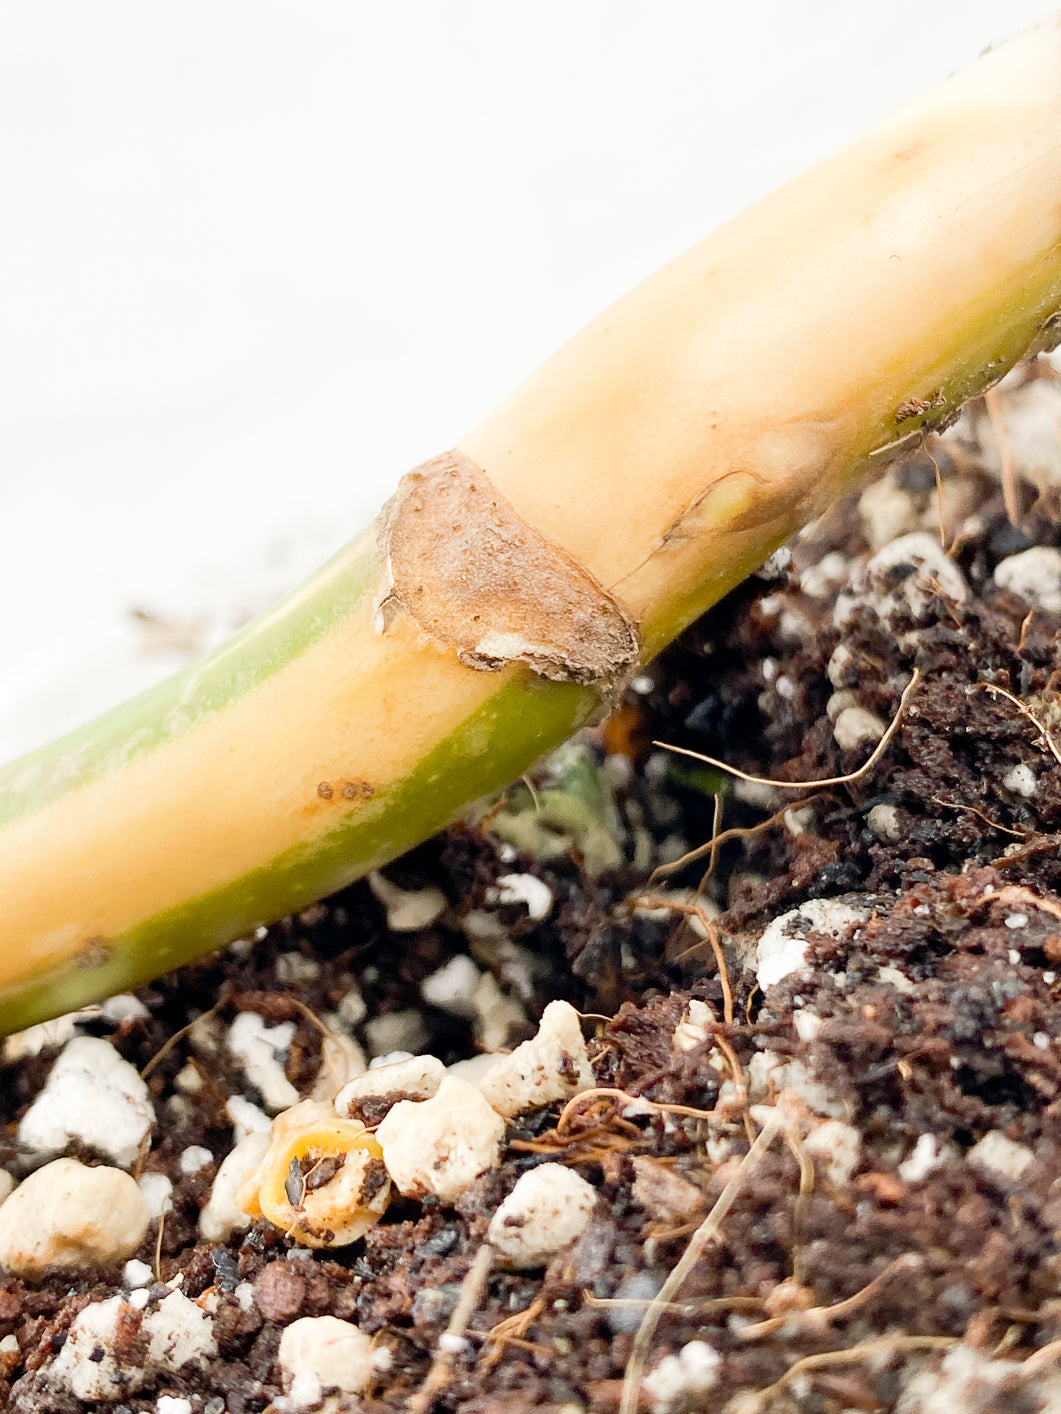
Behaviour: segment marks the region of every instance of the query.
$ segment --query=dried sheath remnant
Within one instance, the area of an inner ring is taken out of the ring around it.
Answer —
[[[522,519],[481,468],[458,450],[440,455],[404,476],[380,518],[379,543],[389,579],[378,609],[377,625],[382,632],[403,609],[431,636],[454,647],[462,664],[476,669],[495,670],[518,660],[549,679],[596,686],[610,694],[619,689],[639,658],[635,628],[611,595],[579,564]]]

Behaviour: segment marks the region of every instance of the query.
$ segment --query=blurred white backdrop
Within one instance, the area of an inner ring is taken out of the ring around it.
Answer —
[[[20,753],[173,668],[189,641],[205,646],[298,579],[371,517],[402,471],[453,442],[553,348],[622,291],[747,204],[1002,38],[1051,12],[1054,0],[801,0],[665,0],[541,0],[529,7],[484,0],[408,0],[384,6],[353,0],[95,0],[14,0],[0,7],[0,269],[4,270],[0,357],[0,761]],[[170,640],[133,616],[137,608],[183,630]]]

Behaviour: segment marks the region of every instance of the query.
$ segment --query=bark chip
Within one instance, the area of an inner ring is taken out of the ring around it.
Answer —
[[[389,578],[377,612],[377,626],[382,633],[403,609],[429,634],[456,649],[459,660],[468,667],[492,671],[518,660],[548,679],[592,685],[614,694],[639,659],[636,629],[615,600],[588,571],[521,518],[483,470],[457,450],[436,457],[406,475],[382,513],[378,540]]]

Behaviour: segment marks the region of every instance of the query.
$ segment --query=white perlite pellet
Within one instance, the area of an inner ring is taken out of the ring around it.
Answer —
[[[101,1017],[112,1025],[126,1024],[136,1021],[147,1021],[151,1016],[146,1006],[131,993],[119,993],[103,1001],[99,1008]]]
[[[478,981],[473,998],[475,1013],[475,1033],[478,1044],[487,1052],[503,1052],[511,1034],[526,1022],[526,1013],[516,997],[504,993],[491,972],[485,972]]]
[[[921,1181],[942,1164],[944,1160],[944,1155],[939,1141],[936,1135],[929,1133],[921,1133],[909,1155],[898,1166],[897,1172],[903,1182],[913,1184]]]
[[[379,1015],[365,1024],[364,1033],[369,1054],[375,1059],[387,1056],[396,1050],[415,1055],[427,1044],[429,1036],[426,1024],[420,1011],[416,1009],[405,1009]]]
[[[834,688],[841,690],[851,687],[857,678],[857,672],[854,655],[848,646],[841,642],[832,653],[826,671],[827,677]]]
[[[699,999],[691,999],[686,1010],[674,1031],[671,1040],[672,1047],[683,1052],[695,1049],[705,1043],[711,1035],[716,1019],[713,1009],[707,1002]]]
[[[721,1358],[716,1349],[703,1341],[695,1340],[687,1343],[675,1354],[664,1357],[654,1369],[644,1376],[641,1387],[651,1402],[655,1414],[668,1414],[671,1410],[698,1403],[715,1385]]]
[[[1061,1374],[1049,1367],[1041,1368],[1032,1376],[1021,1370],[1021,1364],[1010,1359],[991,1359],[989,1354],[961,1342],[943,1354],[939,1370],[925,1369],[909,1380],[895,1406],[895,1414],[999,1414],[1018,1408],[1033,1410],[1038,1414],[1055,1414],[1061,1407]]]
[[[161,1395],[156,1402],[155,1414],[192,1414],[193,1407],[190,1400],[182,1396]]]
[[[851,751],[871,744],[876,745],[886,730],[886,724],[875,714],[860,706],[849,706],[840,711],[833,725],[833,734],[835,742],[843,750]]]
[[[446,1074],[446,1068],[438,1058],[430,1055],[419,1055],[387,1065],[375,1067],[352,1080],[340,1090],[334,1101],[336,1112],[345,1118],[359,1112],[359,1107],[368,1101],[394,1100],[425,1100],[434,1096]]]
[[[200,1213],[199,1232],[206,1241],[222,1242],[234,1232],[245,1230],[253,1220],[238,1204],[237,1195],[244,1182],[258,1167],[270,1143],[269,1132],[252,1132],[239,1141],[221,1163],[212,1185],[210,1197]]]
[[[804,1147],[813,1160],[816,1168],[826,1179],[841,1189],[846,1188],[861,1159],[861,1137],[858,1130],[843,1121],[832,1119],[825,1121],[810,1131],[804,1141]]]
[[[201,1145],[190,1145],[182,1151],[179,1160],[179,1168],[182,1175],[190,1175],[198,1172],[213,1162],[213,1156],[210,1150]]]
[[[581,1236],[590,1222],[597,1199],[597,1193],[588,1182],[572,1170],[558,1163],[545,1163],[522,1175],[511,1192],[492,1217],[486,1237],[507,1266],[520,1270],[543,1266],[557,1253]]]
[[[454,1015],[468,1017],[475,1016],[474,992],[481,975],[479,969],[467,954],[458,954],[424,979],[421,985],[421,996],[426,1003]]]
[[[454,1076],[446,1076],[433,1097],[423,1102],[401,1101],[394,1105],[375,1133],[383,1152],[384,1162],[396,1186],[406,1196],[420,1198],[433,1194],[445,1203],[453,1203],[480,1174],[498,1166],[499,1148],[506,1124],[475,1087]]]
[[[802,969],[805,964],[807,933],[813,932],[837,938],[854,925],[865,921],[865,913],[837,900],[813,899],[773,920],[764,931],[759,940],[756,955],[757,978],[760,988],[764,991],[791,974]]]
[[[826,704],[826,715],[830,722],[835,722],[841,713],[847,708],[858,707],[860,703],[857,694],[849,689],[843,689],[832,693]]]
[[[906,995],[914,995],[917,990],[917,984],[904,973],[895,967],[885,965],[878,968],[878,979],[880,983],[894,987],[900,993]]]
[[[131,1259],[124,1264],[122,1272],[123,1285],[129,1290],[150,1286],[154,1279],[153,1269],[146,1263],[137,1259]]]
[[[228,1049],[241,1063],[248,1080],[260,1091],[266,1108],[277,1111],[289,1108],[298,1102],[300,1096],[294,1086],[287,1080],[284,1070],[284,1060],[295,1033],[295,1022],[286,1021],[270,1027],[258,1013],[247,1011],[238,1014],[229,1028],[227,1039]]]
[[[140,1346],[146,1344],[146,1353],[136,1355],[136,1364],[120,1360],[115,1353],[119,1323],[123,1318],[124,1297],[117,1296],[85,1306],[74,1322],[63,1347],[51,1368],[52,1378],[82,1400],[114,1401],[150,1386],[159,1374],[175,1373],[191,1360],[199,1364],[215,1357],[217,1349],[209,1316],[180,1292],[174,1291],[142,1318]]]
[[[968,1151],[967,1158],[970,1165],[985,1173],[1013,1182],[1018,1181],[1034,1158],[1033,1152],[1025,1146],[1011,1140],[1000,1131],[994,1130],[988,1132]],[[4,1209],[0,1209],[1,1217]]]
[[[367,1005],[360,990],[356,984],[352,984],[340,1000],[336,1010],[336,1017],[342,1026],[351,1030],[360,1024],[367,1017]]]
[[[110,1157],[120,1168],[132,1167],[156,1119],[146,1085],[134,1067],[122,1058],[109,1042],[101,1038],[77,1036],[67,1043],[51,1070],[44,1087],[19,1124],[18,1139],[25,1148],[41,1153],[58,1153],[74,1139]]]
[[[364,1073],[368,1067],[368,1060],[358,1041],[352,1036],[334,1032],[324,1037],[322,1044],[322,1060],[309,1098],[325,1101],[334,1099],[336,1095],[348,1082]]]
[[[138,1185],[152,1219],[158,1219],[169,1203],[173,1186],[168,1176],[157,1172],[150,1172],[141,1175]]]
[[[487,891],[486,902],[492,904],[521,904],[526,907],[529,918],[533,921],[540,921],[547,917],[554,901],[552,891],[545,882],[533,875],[521,873],[498,876],[495,887]]]
[[[81,1012],[71,1012],[6,1036],[2,1043],[3,1059],[9,1063],[37,1055],[44,1049],[64,1045],[76,1034]]]
[[[321,969],[319,961],[297,952],[289,951],[278,955],[276,962],[276,976],[279,981],[289,986],[295,986],[312,980],[319,976]]]
[[[396,1049],[396,1050],[373,1057],[369,1065],[369,1070],[380,1069],[404,1061],[414,1059],[413,1053],[406,1050]]]
[[[845,1119],[849,1111],[843,1100],[815,1077],[801,1059],[785,1057],[768,1049],[754,1053],[745,1069],[749,1093],[753,1101],[772,1101],[775,1096],[786,1089],[795,1092],[813,1114],[833,1119]]]
[[[800,1040],[805,1043],[810,1043],[815,1039],[821,1030],[824,1023],[823,1019],[816,1013],[807,1008],[799,1008],[792,1011],[793,1027]]]
[[[1010,556],[998,563],[994,576],[996,584],[1017,594],[1030,606],[1048,613],[1061,613],[1061,550],[1044,546],[1034,546],[1024,551]]]
[[[831,551],[824,555],[819,562],[800,571],[800,587],[803,593],[812,598],[830,598],[838,584],[842,583],[848,571],[848,562],[845,556],[837,551]]]
[[[254,1132],[267,1132],[271,1126],[271,1120],[263,1111],[241,1095],[232,1095],[226,1102],[226,1112],[232,1123],[237,1141]]]
[[[182,1067],[174,1079],[174,1087],[183,1094],[192,1095],[197,1094],[202,1090],[204,1083],[202,1072],[197,1065],[190,1061]]]
[[[902,832],[900,811],[894,805],[882,803],[874,806],[867,812],[866,824],[880,842],[893,843],[900,839]]]
[[[1037,787],[1037,778],[1035,773],[1026,763],[1019,763],[1012,768],[1003,779],[1002,783],[1005,788],[1026,799],[1030,799],[1034,797]]]
[[[962,572],[940,546],[938,538],[929,532],[915,531],[892,540],[873,555],[849,587],[838,596],[834,612],[834,624],[842,629],[863,604],[871,609],[886,627],[910,617],[915,623],[921,621],[936,594],[953,603],[963,603],[969,594]],[[896,582],[894,572],[911,565],[913,572],[904,575]],[[835,687],[848,685],[834,681]]]
[[[877,551],[891,541],[920,528],[921,517],[916,500],[897,483],[893,475],[886,475],[871,485],[860,497],[858,508],[864,531],[872,550]]]
[[[447,907],[446,898],[438,888],[430,887],[413,891],[407,891],[394,884],[377,871],[368,876],[369,887],[386,912],[388,927],[395,932],[415,932],[428,927],[438,919]]]
[[[299,1318],[286,1327],[281,1337],[278,1358],[281,1377],[291,1408],[304,1408],[316,1403],[323,1391],[331,1389],[350,1395],[363,1392],[372,1371],[372,1339],[353,1323],[327,1316]]]
[[[497,1112],[506,1117],[572,1097],[591,1087],[594,1081],[578,1014],[568,1002],[554,1001],[545,1008],[537,1033],[490,1069],[481,1082],[482,1093]]]
[[[9,1270],[32,1279],[52,1264],[71,1270],[111,1265],[129,1258],[143,1240],[150,1220],[147,1206],[135,1181],[121,1169],[103,1166],[89,1167],[67,1157],[51,1162],[29,1176],[0,1207],[0,1263]]]

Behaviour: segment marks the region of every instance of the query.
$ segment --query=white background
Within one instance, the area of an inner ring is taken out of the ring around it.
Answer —
[[[176,653],[148,646],[134,607],[193,628],[205,644],[295,581],[369,519],[402,471],[454,441],[560,342],[626,288],[727,217],[1000,39],[1050,12],[1051,0],[820,0],[729,3],[683,0],[445,0],[382,4],[329,0],[0,0],[0,760],[17,754],[175,666]]]

